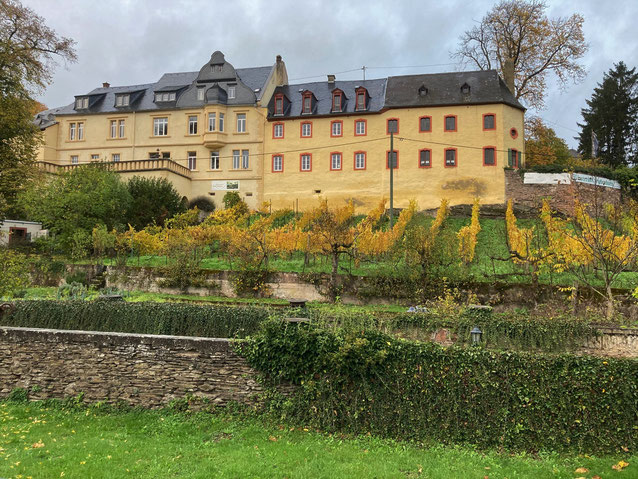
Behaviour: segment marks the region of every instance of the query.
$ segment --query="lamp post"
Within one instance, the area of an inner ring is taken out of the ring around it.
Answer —
[[[481,341],[482,332],[476,325],[470,332],[472,342],[473,346],[477,346],[479,345]]]
[[[390,149],[388,163],[389,161],[390,175],[390,207],[389,218],[390,230],[393,226],[393,192],[394,188],[393,181],[393,172],[395,164],[395,158],[393,146],[393,135],[397,130],[398,124],[398,120],[388,120],[388,130],[390,134]]]

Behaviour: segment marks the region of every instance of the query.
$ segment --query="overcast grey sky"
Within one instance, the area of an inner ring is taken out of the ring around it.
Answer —
[[[367,78],[406,74],[451,71],[459,69],[449,55],[456,47],[461,34],[482,18],[495,2],[484,0],[449,0],[445,2],[428,0],[361,1],[309,0],[229,0],[22,0],[61,35],[73,38],[77,41],[78,63],[56,69],[54,82],[38,99],[51,108],[72,103],[74,95],[86,93],[107,80],[114,86],[154,82],[165,72],[196,71],[207,61],[214,50],[221,50],[236,68],[273,65],[276,54],[282,54],[291,80],[320,75],[307,81],[321,80],[329,73],[337,73],[338,79],[355,79],[363,77],[361,70],[345,73],[340,72],[368,67]],[[599,0],[548,0],[548,16],[568,16],[577,12],[585,17],[584,33],[590,49],[582,61],[587,71],[587,78],[580,85],[569,84],[563,92],[551,81],[545,109],[539,113],[571,147],[575,147],[581,109],[604,73],[621,59],[631,68],[638,65],[638,37],[635,33],[638,4],[637,0],[615,0],[609,3]],[[409,66],[420,68],[389,68]]]

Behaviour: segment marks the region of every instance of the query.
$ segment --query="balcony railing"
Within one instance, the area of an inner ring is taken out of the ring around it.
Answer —
[[[129,172],[160,171],[169,171],[185,178],[191,178],[191,171],[186,167],[177,163],[170,159],[159,158],[157,159],[151,159],[133,160],[114,162],[103,162],[110,170],[122,173]],[[58,173],[71,170],[82,165],[76,164],[71,164],[61,165],[42,161],[37,163],[41,169],[48,173]]]

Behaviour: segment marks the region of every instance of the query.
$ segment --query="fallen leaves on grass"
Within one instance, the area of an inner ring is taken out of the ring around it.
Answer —
[[[629,466],[629,463],[626,462],[621,460],[616,464],[610,467],[613,467],[611,468],[617,471],[621,471],[628,466]]]
[[[44,447],[45,445],[41,440],[37,441],[39,442],[33,443],[31,447],[35,449]]]

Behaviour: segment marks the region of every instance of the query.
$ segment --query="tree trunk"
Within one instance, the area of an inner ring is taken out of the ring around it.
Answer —
[[[607,309],[606,316],[607,320],[611,321],[613,318],[615,310],[614,307],[614,299],[612,291],[611,284],[606,285],[607,299]]]
[[[330,294],[333,301],[336,299],[338,273],[339,257],[339,253],[333,251],[332,256],[332,266],[331,279]]]

